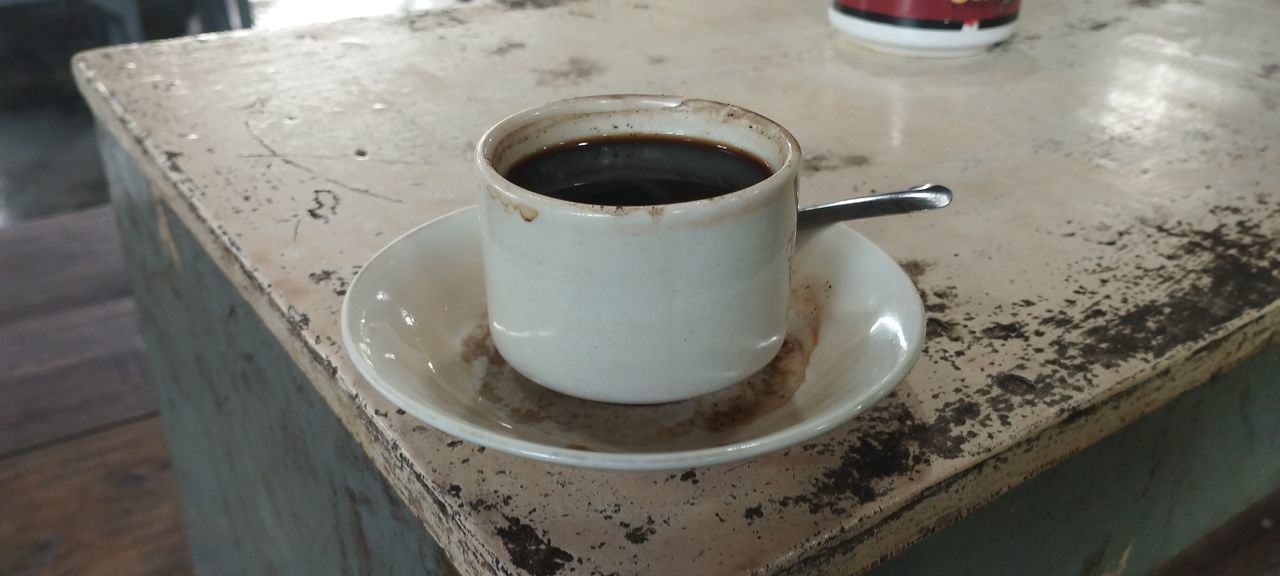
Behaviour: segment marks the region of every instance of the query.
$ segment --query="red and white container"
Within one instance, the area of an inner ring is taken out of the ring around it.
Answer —
[[[979,54],[991,46],[1007,39],[1012,35],[1021,0],[834,0],[829,13],[830,20],[835,27],[848,34],[857,42],[877,51],[920,57],[958,57]]]

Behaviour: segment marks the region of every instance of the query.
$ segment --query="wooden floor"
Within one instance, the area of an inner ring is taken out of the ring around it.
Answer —
[[[186,546],[177,490],[172,476],[151,386],[146,379],[134,305],[127,288],[119,244],[110,209],[98,208],[0,229],[0,576],[107,575],[124,576],[193,574]],[[1280,495],[1279,491],[1209,535],[1155,573],[1159,576],[1280,576]]]
[[[119,244],[110,209],[101,208],[0,228],[0,576],[53,575],[156,575],[191,574],[178,499],[151,386],[146,377],[134,305],[128,291]]]

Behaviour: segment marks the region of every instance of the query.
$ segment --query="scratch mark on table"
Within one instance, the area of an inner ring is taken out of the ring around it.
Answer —
[[[298,162],[287,156],[283,156],[274,148],[255,130],[250,122],[246,119],[243,124],[250,135],[268,154],[263,157],[275,159],[309,174],[315,177],[352,192],[395,203],[403,203],[403,200],[376,193],[368,189],[351,185],[339,180],[323,174],[310,167]]]

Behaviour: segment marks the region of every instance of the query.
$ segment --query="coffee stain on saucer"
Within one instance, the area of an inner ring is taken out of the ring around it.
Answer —
[[[761,430],[772,430],[786,420],[791,400],[803,383],[811,354],[818,344],[825,305],[831,289],[827,283],[798,281],[793,285],[787,338],[776,357],[766,367],[744,381],[726,389],[686,401],[655,405],[623,405],[590,401],[564,395],[544,387],[519,374],[498,354],[490,334],[487,319],[482,317],[462,339],[460,357],[470,371],[477,406],[500,425],[521,430],[520,435],[577,450],[601,452],[654,452],[720,446],[759,436]]]

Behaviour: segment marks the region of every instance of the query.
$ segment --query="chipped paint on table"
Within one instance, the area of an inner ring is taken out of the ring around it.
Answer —
[[[413,511],[464,573],[845,573],[863,570],[1253,353],[1277,336],[1280,315],[1280,148],[1272,146],[1280,125],[1280,66],[1266,0],[1083,3],[1055,0],[1027,6],[1017,37],[979,58],[943,62],[891,58],[857,49],[827,26],[821,1],[712,0],[691,4],[626,1],[514,1],[418,15],[108,49],[82,54],[73,66],[95,113],[153,180],[155,191],[215,258]],[[857,223],[857,228],[900,260],[914,277],[928,306],[930,337],[923,358],[900,388],[872,411],[815,442],[745,463],[670,473],[607,473],[530,462],[455,440],[400,414],[356,375],[337,341],[340,299],[359,268],[380,246],[423,221],[473,203],[469,151],[483,129],[514,110],[568,96],[604,92],[667,92],[731,101],[764,113],[793,130],[807,153],[801,202],[814,203],[926,181],[944,182],[959,192],[946,212]]]

